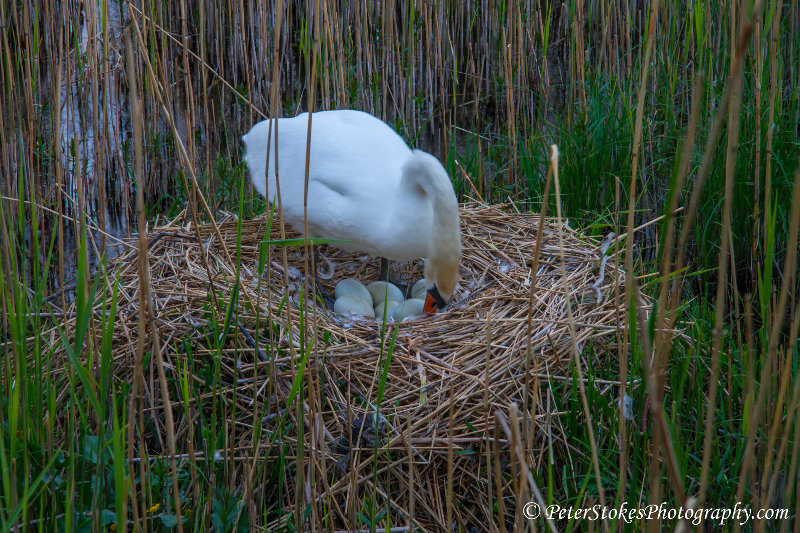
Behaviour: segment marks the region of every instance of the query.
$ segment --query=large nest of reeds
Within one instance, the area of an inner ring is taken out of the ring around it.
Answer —
[[[293,420],[293,429],[281,428],[281,439],[297,447],[299,415],[303,417],[304,464],[289,467],[281,504],[293,509],[296,492],[291,486],[299,468],[316,504],[330,512],[341,527],[364,527],[347,521],[366,496],[378,499],[397,522],[435,530],[447,529],[448,494],[452,496],[451,518],[464,525],[484,525],[493,511],[486,493],[497,492],[491,459],[507,455],[511,437],[499,422],[512,405],[519,406],[522,449],[532,464],[546,442],[560,439],[548,428],[558,413],[545,391],[553,381],[574,379],[570,367],[587,344],[602,345],[614,341],[622,308],[624,274],[605,245],[547,217],[541,224],[538,214],[511,212],[503,206],[468,204],[460,207],[464,251],[460,283],[446,311],[381,327],[375,319],[336,316],[319,306],[304,305],[305,257],[302,248],[271,245],[263,257],[264,273],[259,277],[259,254],[269,222],[266,216],[242,222],[240,284],[232,307],[236,277],[237,222],[233,219],[197,230],[176,221],[149,229],[150,296],[168,376],[185,367],[189,350],[194,360],[218,357],[222,395],[237,419],[225,422],[237,427],[235,450],[271,449],[279,424]],[[114,340],[115,372],[120,379],[132,380],[138,334],[140,279],[134,247],[107,270],[112,278],[119,271],[119,308]],[[323,252],[333,264],[333,277],[325,282],[327,292],[343,277],[356,277],[366,282],[377,279],[379,261],[323,247]],[[187,432],[193,427],[182,408],[173,408],[179,453],[186,453]],[[414,282],[423,276],[421,260],[394,267],[393,276]],[[151,378],[145,394],[146,407],[161,411],[157,381]],[[164,434],[150,437],[155,454],[165,441]],[[499,486],[510,495],[514,482],[504,477]],[[275,219],[270,238],[285,238]],[[260,487],[264,497],[277,497],[274,489]],[[454,492],[447,490],[448,464]],[[537,262],[537,234],[543,232]]]

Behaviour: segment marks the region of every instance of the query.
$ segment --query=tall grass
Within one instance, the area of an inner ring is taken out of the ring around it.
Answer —
[[[305,369],[310,357],[324,356],[325,340],[315,327],[313,310],[304,316],[300,344],[286,355],[267,342],[262,370],[276,376],[275,357],[291,356],[294,378],[288,393],[271,383],[251,414],[241,414],[219,377],[241,314],[256,310],[256,345],[292,330],[282,306],[263,316],[257,303],[207,293],[208,324],[180,343],[184,352],[177,366],[164,351],[146,289],[141,292],[139,344],[132,364],[115,351],[113,337],[120,287],[106,262],[136,222],[142,285],[147,288],[147,223],[161,213],[182,217],[194,230],[226,209],[242,220],[266,208],[247,184],[238,138],[257,120],[311,110],[352,107],[369,111],[390,123],[412,144],[431,150],[445,162],[459,196],[513,202],[521,209],[556,210],[593,234],[624,233],[630,314],[620,317],[620,356],[575,346],[573,381],[551,382],[560,431],[569,436],[571,449],[550,448],[545,470],[535,468],[525,421],[536,414],[527,405],[498,420],[511,444],[511,454],[488,436],[485,452],[497,470],[485,473],[497,531],[522,523],[513,501],[504,501],[500,463],[509,461],[516,470],[515,495],[578,508],[596,501],[730,507],[736,502],[792,509],[792,521],[754,523],[755,530],[798,528],[800,454],[797,250],[800,209],[800,7],[797,0],[701,2],[585,1],[390,3],[348,2],[93,2],[0,0],[0,258],[0,530],[169,530],[328,529],[338,512],[313,503],[330,481],[317,452],[292,443],[325,439],[312,422],[320,407],[320,377]],[[389,501],[378,487],[376,462],[373,490],[345,510],[352,523],[371,529],[389,522]],[[546,179],[552,143],[560,148],[554,199]],[[287,258],[270,244],[266,234],[259,261],[262,268]],[[384,339],[385,366],[376,371],[376,387],[384,386],[395,339]],[[68,373],[52,372],[57,345],[69,353]],[[134,365],[132,384],[114,377],[117,364]],[[642,291],[658,298],[650,314],[636,306]],[[448,520],[459,498],[448,473]],[[626,393],[636,407],[637,419],[625,422]],[[662,332],[680,326],[686,336],[670,340]],[[98,300],[113,302],[100,316],[92,310]],[[602,526],[611,530],[629,527],[614,519]],[[62,328],[65,317],[76,317],[74,331]],[[660,223],[633,229],[662,214]],[[245,447],[243,423],[253,428]]]

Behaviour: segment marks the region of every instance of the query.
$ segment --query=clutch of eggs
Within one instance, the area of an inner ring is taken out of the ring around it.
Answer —
[[[335,299],[334,312],[341,315],[358,315],[383,320],[384,316],[388,319],[400,321],[408,317],[418,316],[424,314],[424,300],[427,289],[424,280],[419,280],[412,286],[410,299],[405,299],[402,291],[395,285],[382,281],[376,281],[366,286],[354,279],[343,279],[336,286],[334,295]]]

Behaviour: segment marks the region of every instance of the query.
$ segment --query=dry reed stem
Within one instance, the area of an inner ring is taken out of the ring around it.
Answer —
[[[713,430],[716,411],[716,398],[718,393],[720,361],[723,337],[722,330],[728,294],[728,257],[730,241],[727,237],[731,226],[731,210],[736,156],[738,145],[742,89],[742,76],[731,76],[731,103],[728,110],[728,132],[726,156],[725,190],[722,217],[723,236],[720,245],[718,266],[719,278],[717,284],[715,303],[715,319],[713,333],[711,356],[712,362],[708,398],[706,406],[703,444],[702,467],[698,500],[704,503],[711,460]],[[731,47],[736,44],[731,39]],[[744,49],[737,53],[745,53]]]
[[[138,231],[138,257],[139,303],[139,319],[138,323],[140,334],[137,344],[137,359],[143,361],[145,338],[144,331],[149,329],[151,333],[152,351],[155,355],[157,372],[164,411],[165,424],[169,454],[173,457],[170,461],[174,508],[179,533],[183,532],[180,495],[177,464],[174,458],[176,454],[175,433],[175,426],[169,390],[164,367],[164,360],[161,345],[161,332],[156,322],[151,291],[150,265],[147,256],[148,247],[147,242],[146,215],[144,196],[143,163],[144,154],[143,143],[143,114],[141,102],[139,98],[129,30],[126,30],[126,56],[129,77],[128,78],[131,95],[131,104],[135,143],[135,174],[137,186],[136,202]]]
[[[578,385],[592,456],[592,460],[596,481],[596,486],[601,506],[606,508],[606,500],[600,470],[597,446],[583,378],[583,373],[577,341],[578,336],[575,325],[575,319],[569,303],[569,285],[564,254],[565,245],[562,224],[562,218],[559,173],[559,152],[556,145],[551,145],[550,165],[553,176],[556,212],[559,230],[558,236],[561,259],[561,276],[566,302],[567,315],[569,330],[569,335],[573,342],[570,347],[572,352],[576,372],[579,378]],[[604,532],[609,532],[609,523],[604,516],[603,521],[603,528]],[[635,282],[635,278],[627,280],[629,285]]]

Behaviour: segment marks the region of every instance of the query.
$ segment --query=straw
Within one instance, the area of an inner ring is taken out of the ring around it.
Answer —
[[[234,411],[243,428],[230,457],[243,457],[254,449],[270,449],[271,430],[260,432],[262,442],[254,443],[254,412],[267,427],[276,419],[255,406],[273,392],[268,413],[290,418],[305,411],[305,426],[320,425],[324,441],[311,446],[311,431],[304,431],[304,460],[323,462],[330,486],[315,501],[328,509],[348,509],[348,498],[384,494],[398,522],[439,530],[448,511],[462,524],[493,520],[486,496],[496,454],[482,451],[497,445],[510,458],[508,443],[497,430],[495,413],[516,404],[534,428],[522,428],[520,438],[536,440],[522,445],[529,466],[551,446],[569,446],[553,427],[560,413],[551,409],[557,384],[572,379],[570,350],[574,343],[579,353],[590,344],[603,348],[614,343],[620,326],[615,321],[625,301],[613,285],[624,286],[626,279],[615,254],[623,247],[609,247],[549,217],[544,220],[534,295],[530,298],[531,268],[540,220],[536,213],[509,213],[510,206],[471,203],[460,207],[463,250],[460,283],[443,313],[385,325],[385,347],[398,329],[380,407],[376,406],[380,372],[385,360],[379,323],[371,319],[339,316],[316,306],[319,335],[327,337],[327,345],[311,351],[306,370],[319,376],[320,413],[285,408],[298,361],[291,361],[304,336],[299,329],[304,279],[302,250],[289,247],[287,267],[272,260],[266,269],[258,297],[258,250],[269,222],[266,216],[242,222],[241,298],[260,304],[262,317],[274,316],[285,297],[291,319],[265,327],[263,317],[258,336],[250,307],[241,307],[221,353],[221,394],[237,405]],[[210,291],[214,291],[223,308],[230,301],[236,270],[224,250],[236,247],[237,223],[229,221],[197,228],[182,228],[177,220],[151,228],[148,250],[154,318],[158,321],[167,375],[176,380],[175,368],[186,364],[183,342],[189,338],[195,362],[214,353],[207,343]],[[107,271],[119,271],[119,310],[114,332],[115,377],[120,380],[132,381],[138,336],[139,282],[135,248],[126,250]],[[321,250],[334,265],[334,277],[321,283],[331,294],[337,281],[357,274],[363,283],[377,279],[380,261],[322,245]],[[174,409],[176,454],[186,454],[187,432],[193,426],[184,409]],[[453,445],[451,477],[461,499],[476,505],[448,508],[442,497],[447,491],[449,445]],[[412,283],[422,277],[423,260],[396,265],[393,275]],[[145,410],[161,410],[157,382],[144,396]],[[436,492],[432,498],[413,497],[409,476]],[[566,272],[574,334],[571,339],[562,272]],[[69,358],[56,354],[53,373],[63,373]],[[284,504],[291,508],[295,490],[284,490]],[[295,434],[284,433],[284,443],[296,450]],[[166,441],[160,433],[147,440],[150,447]],[[531,310],[530,353],[527,341],[529,306]],[[148,431],[165,432],[162,422]],[[279,238],[277,225],[273,225],[273,238]],[[295,453],[286,453],[286,461],[293,461]],[[290,280],[286,295],[284,276]],[[513,495],[512,485],[502,489]],[[378,410],[379,427],[373,425]],[[341,515],[342,527],[350,527]],[[532,385],[524,396],[525,383]]]

